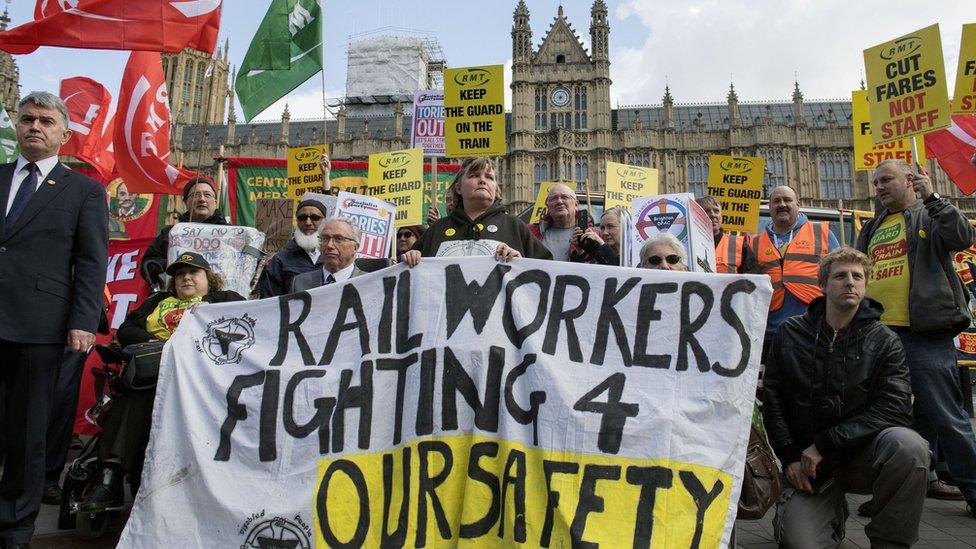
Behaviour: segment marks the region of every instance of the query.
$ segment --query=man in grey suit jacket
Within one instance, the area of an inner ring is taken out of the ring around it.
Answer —
[[[19,102],[16,131],[21,153],[16,162],[0,165],[0,248],[0,392],[4,407],[5,464],[0,484],[0,547],[23,547],[29,544],[39,508],[45,468],[45,440],[54,389],[64,350],[85,352],[93,343],[99,320],[107,262],[108,224],[106,193],[100,184],[59,164],[57,153],[70,136],[67,110],[58,96],[45,92],[32,92]]]
[[[361,236],[361,230],[349,220],[342,218],[335,218],[323,222],[318,229],[319,246],[320,252],[318,268],[295,276],[292,280],[290,292],[304,291],[321,286],[343,281],[348,279],[390,265],[387,259],[355,259]]]

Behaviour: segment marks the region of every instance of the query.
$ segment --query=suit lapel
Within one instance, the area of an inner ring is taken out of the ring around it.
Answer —
[[[13,171],[15,167],[16,163],[9,163],[0,166],[0,239],[3,238],[6,213],[7,203],[9,199],[9,194],[12,184]]]
[[[5,228],[4,238],[10,237],[27,224],[50,202],[65,190],[70,180],[69,173],[59,161],[47,176],[43,179],[13,227]]]

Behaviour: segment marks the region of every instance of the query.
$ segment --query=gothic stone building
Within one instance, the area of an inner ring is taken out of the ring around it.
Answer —
[[[610,98],[609,22],[606,3],[596,0],[591,6],[590,33],[591,52],[586,50],[560,7],[537,48],[534,44],[529,11],[522,0],[514,10],[512,31],[512,111],[507,116],[508,154],[500,160],[500,180],[505,199],[517,209],[532,202],[542,180],[574,180],[578,188],[601,194],[605,183],[605,162],[610,161],[656,168],[660,171],[662,192],[705,193],[709,154],[759,156],[766,159],[765,187],[788,183],[798,189],[803,204],[873,210],[868,174],[854,171],[850,101],[805,101],[797,83],[789,101],[739,101],[731,84],[724,104],[677,104],[667,86],[660,104],[612,108]],[[237,125],[231,101],[227,125],[179,126],[177,148],[186,151],[190,167],[202,146],[207,151],[203,158],[215,157],[221,144],[227,156],[284,157],[286,147],[322,142],[322,120],[292,121],[286,112],[281,122]],[[394,102],[387,115],[351,117],[340,107],[337,120],[329,120],[326,131],[335,159],[365,159],[370,153],[408,148],[410,125],[409,104]],[[960,194],[934,162],[929,164],[937,191],[950,197]],[[959,201],[967,212],[975,209],[972,198]]]

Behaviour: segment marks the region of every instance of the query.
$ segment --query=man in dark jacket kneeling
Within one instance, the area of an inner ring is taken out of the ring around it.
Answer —
[[[844,496],[846,492],[872,494],[875,512],[865,531],[873,547],[908,547],[917,540],[918,527],[927,486],[928,443],[909,427],[912,420],[911,390],[903,347],[897,335],[879,322],[883,307],[864,296],[871,263],[863,253],[845,247],[827,254],[820,260],[818,282],[825,296],[814,299],[804,315],[790,318],[777,329],[764,374],[765,400],[763,414],[770,443],[782,463],[789,485],[777,507],[775,523],[777,539],[783,547],[835,547],[843,538],[848,511]]]

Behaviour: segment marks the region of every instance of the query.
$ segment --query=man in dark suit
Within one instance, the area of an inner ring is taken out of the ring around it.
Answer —
[[[361,236],[361,231],[356,225],[344,218],[335,218],[324,222],[319,226],[318,233],[320,251],[319,260],[319,268],[297,275],[292,279],[290,291],[294,293],[341,281],[388,266],[390,261],[383,259],[355,259]]]
[[[56,154],[69,137],[67,108],[57,96],[46,92],[33,92],[19,101],[16,131],[21,153],[16,162],[0,166],[0,249],[0,376],[5,413],[3,429],[6,440],[4,471],[0,483],[0,547],[28,547],[40,504],[45,468],[45,441],[52,400],[64,351],[85,352],[93,344],[99,319],[107,260],[107,199],[102,185],[59,164]]]

